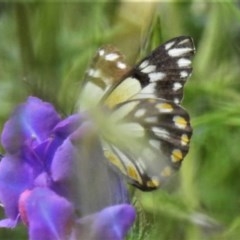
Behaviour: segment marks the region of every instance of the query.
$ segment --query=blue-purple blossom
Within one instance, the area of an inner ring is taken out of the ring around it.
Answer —
[[[29,97],[26,102],[18,106],[4,126],[1,137],[2,145],[6,152],[0,163],[0,201],[4,208],[7,219],[0,220],[0,227],[14,228],[18,222],[23,222],[28,228],[29,240],[73,240],[77,239],[90,240],[100,240],[105,239],[114,240],[123,239],[135,220],[135,210],[130,204],[126,204],[126,190],[120,178],[103,164],[100,148],[90,150],[89,159],[91,165],[90,172],[83,176],[79,176],[79,168],[78,163],[87,159],[81,158],[81,144],[91,126],[85,115],[75,114],[63,119],[59,115],[52,105],[34,97]],[[102,171],[109,177],[103,181],[98,173]],[[94,189],[95,196],[87,193]],[[88,216],[79,218],[83,214]]]

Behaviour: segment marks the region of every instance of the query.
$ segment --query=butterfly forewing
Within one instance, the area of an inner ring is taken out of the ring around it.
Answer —
[[[138,97],[146,95],[146,97],[156,97],[165,99],[173,101],[177,103],[181,102],[183,95],[183,87],[185,83],[187,78],[191,75],[192,70],[191,63],[191,59],[193,55],[195,50],[192,39],[189,37],[179,37],[171,40],[162,45],[155,50],[147,57],[140,62],[132,71],[134,76],[139,79],[141,83],[143,88]]]
[[[149,56],[145,58],[130,71],[125,75],[123,79],[110,89],[105,102],[111,107],[118,103],[128,100],[130,98],[155,98],[153,97],[161,98],[173,101],[176,103],[180,103],[183,96],[183,88],[187,78],[191,75],[192,70],[191,63],[191,59],[195,51],[195,48],[191,37],[182,36],[173,39],[160,46],[152,52]],[[125,94],[121,95],[124,90]]]
[[[85,78],[83,82],[82,91],[80,97],[80,102],[79,100],[80,107],[84,108],[84,103],[88,107],[94,106],[98,104],[108,90],[121,79],[124,74],[129,71],[129,67],[125,61],[124,57],[117,49],[112,46],[106,46],[99,49],[96,54],[88,70],[85,75]]]

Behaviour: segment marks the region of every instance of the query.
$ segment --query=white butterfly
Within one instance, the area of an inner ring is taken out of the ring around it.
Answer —
[[[149,55],[132,68],[125,63],[124,58],[119,51],[112,47],[107,47],[99,49],[92,64],[87,72],[83,86],[81,96],[81,105],[84,110],[91,106],[103,106],[110,118],[114,120],[117,131],[121,131],[125,132],[124,138],[122,142],[115,141],[114,136],[110,137],[103,132],[102,137],[102,142],[104,154],[114,168],[118,170],[127,178],[130,183],[143,190],[152,190],[158,188],[164,180],[180,167],[182,161],[189,149],[189,144],[192,132],[188,113],[180,105],[183,95],[183,88],[186,81],[192,72],[191,59],[195,52],[195,48],[191,37],[181,36],[168,41],[160,46]],[[132,137],[140,144],[134,144]]]

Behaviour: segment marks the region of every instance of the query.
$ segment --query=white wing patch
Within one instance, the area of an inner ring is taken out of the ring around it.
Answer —
[[[172,57],[178,57],[183,55],[187,53],[192,51],[192,49],[190,48],[173,48],[175,49],[170,49],[168,52],[168,54]]]
[[[188,76],[188,72],[186,71],[181,71],[180,74],[180,78],[186,78]]]
[[[141,70],[141,72],[146,73],[151,73],[155,71],[156,70],[156,66],[152,65],[149,65],[147,66]]]
[[[149,74],[150,82],[153,82],[160,81],[166,77],[166,73],[160,72],[154,72]]]
[[[105,60],[110,61],[114,61],[119,58],[119,55],[115,53],[110,53],[105,56]]]
[[[127,67],[127,66],[124,62],[118,61],[117,63],[117,67],[120,69],[126,69]]]
[[[180,58],[177,63],[178,63],[178,66],[181,67],[186,67],[190,66],[191,62],[189,59],[185,58]]]
[[[165,45],[165,50],[169,50],[175,43],[175,41],[172,41],[166,44]]]
[[[178,82],[175,82],[173,86],[173,91],[177,91],[182,88],[182,84]]]

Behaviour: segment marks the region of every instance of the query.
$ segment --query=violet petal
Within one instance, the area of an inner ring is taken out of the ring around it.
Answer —
[[[63,143],[64,139],[63,139],[59,137],[53,136],[44,141],[33,149],[36,156],[44,167],[45,171],[50,171],[50,167],[55,153],[59,146]]]
[[[135,209],[131,205],[125,204],[121,204],[123,205],[118,205],[110,207],[104,209],[98,213],[79,219],[76,225],[75,231],[76,239],[99,240],[107,239],[108,240],[123,240],[126,236],[128,232],[133,224],[136,216]]]
[[[47,240],[52,240],[67,239],[71,231],[72,225],[74,220],[74,216],[73,209],[71,203],[64,198],[59,196],[52,191],[47,188],[40,188],[35,188],[27,197],[23,196],[23,201],[21,201],[21,208],[25,209],[25,213],[27,217],[29,226],[29,240],[38,240],[42,239]]]
[[[72,115],[63,120],[56,125],[53,131],[54,133],[63,138],[65,138],[69,136],[69,134],[70,134],[78,128],[83,121],[84,120],[84,116],[79,114],[76,114]]]
[[[3,228],[15,228],[17,224],[18,223],[17,218],[15,220],[7,218],[8,219],[4,219],[0,220],[0,227]]]
[[[67,199],[71,200],[74,205],[75,205],[75,209],[79,208],[79,204],[80,188],[78,185],[78,180],[77,153],[76,149],[72,146],[71,142],[68,137],[63,143],[57,150],[54,156],[51,166],[51,171],[50,169],[52,179],[53,181],[51,188],[53,190],[60,195],[67,197]]]
[[[1,138],[2,144],[7,151],[13,153],[20,150],[21,146],[27,142],[30,146],[34,146],[40,143],[47,138],[54,127],[60,120],[59,116],[52,105],[39,99],[35,97],[29,97],[26,102],[18,106],[14,112],[9,120],[5,123]]]
[[[64,181],[68,180],[74,175],[76,175],[77,155],[77,151],[76,150],[71,143],[71,142],[68,137],[63,143],[56,151],[52,161],[51,168],[51,173],[53,181]]]
[[[23,191],[27,188],[31,187],[33,183],[33,175],[32,168],[28,164],[24,163],[16,156],[11,156],[7,155],[1,160],[0,165],[0,202],[4,205],[5,212],[8,218],[15,219],[18,214],[18,200],[21,193]]]

